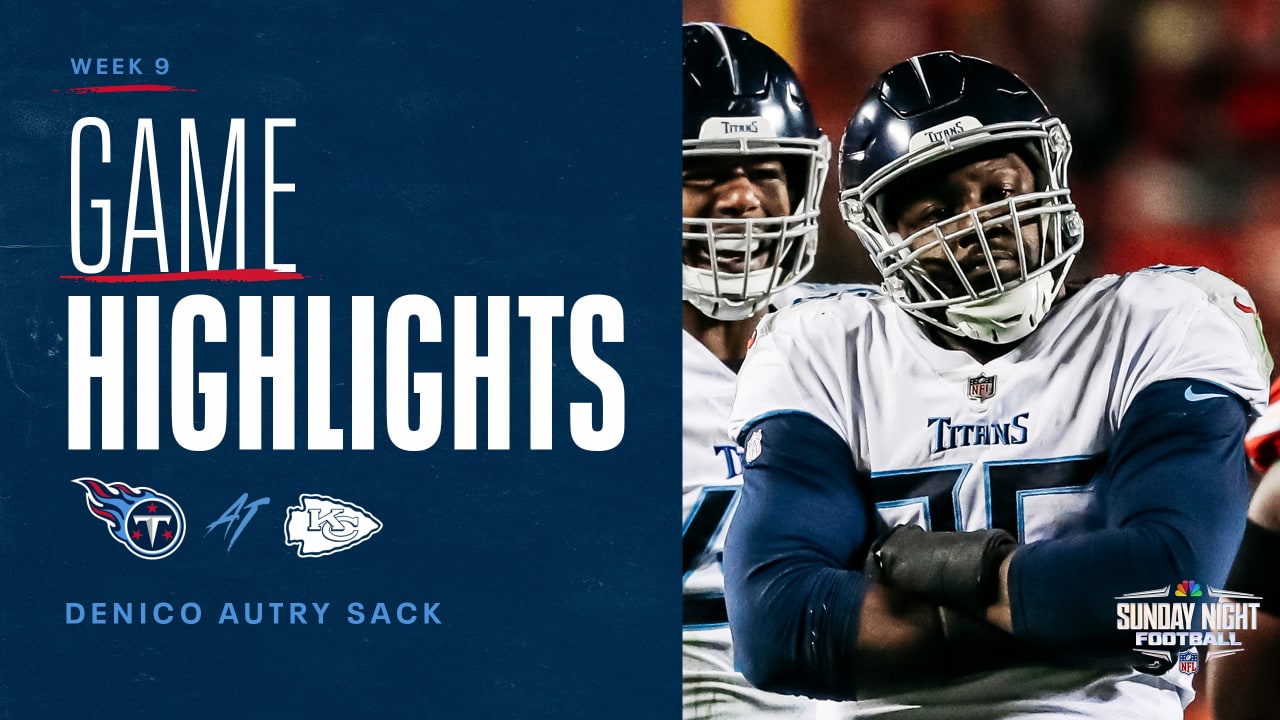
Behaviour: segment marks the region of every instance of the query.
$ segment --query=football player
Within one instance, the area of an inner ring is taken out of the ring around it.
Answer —
[[[841,212],[885,279],[882,297],[844,296],[794,305],[764,319],[741,370],[730,427],[744,449],[745,483],[725,551],[726,594],[739,667],[762,689],[859,701],[842,707],[849,715],[925,718],[1097,717],[1179,718],[1191,697],[1190,677],[1171,669],[1172,651],[1155,658],[1133,653],[1134,633],[1117,631],[1115,597],[1193,579],[1221,587],[1243,528],[1248,489],[1241,441],[1251,415],[1263,409],[1271,364],[1248,292],[1206,268],[1160,266],[1069,285],[1065,276],[1084,239],[1065,173],[1073,145],[1066,127],[1019,77],[981,59],[941,51],[911,58],[883,73],[849,121],[840,151]]]
[[[741,455],[726,431],[735,380],[751,335],[762,315],[812,267],[817,244],[818,202],[828,168],[831,144],[819,129],[794,71],[774,51],[737,28],[698,22],[683,27],[683,436],[683,704],[685,718],[810,717],[815,703],[802,698],[766,693],[750,686],[735,668],[725,607],[721,555],[724,531],[735,508],[741,483]]]
[[[1227,589],[1262,597],[1254,630],[1241,634],[1245,652],[1217,658],[1208,663],[1208,690],[1215,716],[1223,720],[1262,720],[1280,715],[1280,685],[1276,681],[1276,671],[1280,666],[1280,577],[1277,573],[1277,559],[1280,555],[1280,387],[1280,386],[1279,380],[1271,388],[1271,404],[1266,413],[1249,429],[1245,444],[1247,456],[1256,469],[1265,473],[1249,505],[1245,535],[1227,581]]]

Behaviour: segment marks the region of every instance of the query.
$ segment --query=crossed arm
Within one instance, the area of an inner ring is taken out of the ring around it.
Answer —
[[[1114,630],[1114,595],[1159,587],[1187,576],[1219,586],[1241,535],[1248,490],[1241,441],[1247,420],[1247,407],[1233,396],[1191,403],[1182,399],[1188,380],[1155,383],[1133,400],[1094,488],[1104,521],[1096,530],[1021,546],[998,565],[990,591],[991,603],[975,618],[946,609],[972,606],[972,597],[954,597],[927,587],[902,588],[870,578],[863,560],[878,531],[864,476],[855,469],[848,446],[830,428],[806,413],[774,415],[747,426],[741,439],[760,429],[762,452],[747,465],[743,494],[725,547],[726,595],[740,665],[749,680],[762,688],[822,697],[851,698],[862,688],[909,676],[926,684],[947,673],[947,618],[1004,630],[1023,647],[1111,664],[1124,657],[1129,639]],[[1089,587],[1088,594],[1062,593],[1061,587]]]

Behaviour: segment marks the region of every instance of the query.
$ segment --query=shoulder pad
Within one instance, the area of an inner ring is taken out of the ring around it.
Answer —
[[[774,294],[773,303],[775,307],[782,308],[803,302],[834,297],[847,294],[863,297],[874,297],[883,294],[878,286],[864,283],[798,283]]]
[[[1241,331],[1253,355],[1264,378],[1269,378],[1274,365],[1266,343],[1260,317],[1256,310],[1256,305],[1247,290],[1222,274],[1205,267],[1164,265],[1160,264],[1137,271],[1143,274],[1157,274],[1183,281],[1203,292],[1211,304],[1224,313]]]

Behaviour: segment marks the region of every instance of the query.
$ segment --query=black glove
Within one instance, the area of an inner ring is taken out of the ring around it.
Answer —
[[[878,567],[877,579],[886,585],[916,594],[936,604],[954,608],[977,618],[984,618],[988,607],[998,598],[999,566],[1016,547],[1016,541],[1005,530],[993,529],[965,532],[927,532],[915,525],[900,525],[879,538],[871,549],[870,563]]]

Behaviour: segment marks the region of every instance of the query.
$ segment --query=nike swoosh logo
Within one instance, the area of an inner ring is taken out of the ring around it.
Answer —
[[[1239,301],[1238,297],[1233,297],[1233,301],[1237,308],[1243,312],[1251,314],[1255,312],[1254,308],[1245,305]]]
[[[1196,402],[1206,400],[1212,398],[1225,398],[1229,396],[1223,394],[1208,393],[1204,394],[1195,393],[1189,385],[1185,390],[1184,397],[1188,402]]]

